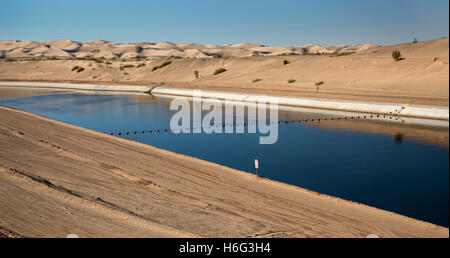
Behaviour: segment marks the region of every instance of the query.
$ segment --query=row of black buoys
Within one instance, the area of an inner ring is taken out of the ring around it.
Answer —
[[[331,120],[332,121],[338,120],[340,121],[341,119],[346,120],[350,119],[351,120],[365,118],[363,119],[368,119],[369,117],[366,115],[362,116],[358,116],[342,117],[332,118],[334,117],[328,118],[321,118],[313,119],[315,118],[307,119],[301,119],[296,121],[294,120],[288,120],[278,121],[278,125],[282,123],[287,124],[291,123],[293,124],[297,122],[299,123],[311,121],[311,122],[318,121],[318,122]],[[244,122],[243,124],[229,124],[231,125],[221,124],[222,128],[228,127],[241,126],[251,126],[256,125],[267,124],[262,122],[257,122],[253,123],[253,122],[248,123]],[[147,132],[149,133],[153,133],[168,132],[168,129],[157,129],[155,130],[141,130],[140,132],[143,134]],[[377,119],[378,118],[382,117],[383,118],[387,118],[386,114],[376,114]],[[216,125],[207,126],[207,128],[209,128],[213,127],[217,128],[221,125],[218,124],[214,124]],[[127,135],[131,134],[131,132],[126,130],[125,134]],[[138,131],[132,131],[133,134],[138,134]],[[122,135],[122,132],[118,132],[117,135],[120,136]],[[388,116],[388,117],[391,121],[393,118],[392,116]],[[370,118],[374,118],[374,115],[370,115]],[[204,125],[199,128],[204,129]],[[110,135],[114,135],[113,131],[112,133],[111,131]],[[398,120],[397,116],[394,120]],[[271,125],[274,122],[270,122]],[[187,128],[188,131],[191,128]],[[195,131],[198,128],[194,128]],[[172,129],[173,132],[176,129]]]

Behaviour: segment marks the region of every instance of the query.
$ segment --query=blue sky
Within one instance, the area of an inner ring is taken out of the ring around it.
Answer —
[[[79,41],[101,39],[124,43],[141,41],[156,42],[163,41],[223,44],[245,42],[273,45],[301,45],[309,43],[328,45],[367,43],[388,44],[410,42],[415,38],[426,40],[448,36],[449,28],[449,0],[263,0],[166,0],[162,1],[146,0],[2,0],[2,13],[0,17],[0,40],[16,39],[45,41],[56,39],[69,39]]]

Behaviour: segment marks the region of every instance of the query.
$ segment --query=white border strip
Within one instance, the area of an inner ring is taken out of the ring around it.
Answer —
[[[383,103],[373,103],[353,101],[331,100],[308,98],[277,96],[250,94],[235,93],[215,91],[206,91],[202,90],[202,97],[206,98],[227,99],[232,99],[236,101],[247,102],[253,102],[266,99],[267,101],[274,98],[277,100],[279,105],[334,110],[380,114],[389,114],[395,110],[399,110],[402,106],[401,104]],[[85,84],[59,83],[35,82],[0,82],[0,86],[9,87],[23,87],[48,88],[86,90],[103,91],[141,92],[151,91],[151,93],[169,95],[193,97],[194,89],[189,89],[171,88],[159,86],[144,86],[122,85],[107,85]],[[449,109],[446,107],[441,107],[410,105],[400,113],[402,117],[413,117],[443,120],[449,120]]]
[[[395,110],[399,110],[403,106],[400,104],[384,103],[373,103],[353,101],[331,100],[307,98],[291,97],[249,94],[209,91],[205,91],[201,90],[202,98],[231,99],[236,101],[249,102],[254,102],[265,99],[268,101],[274,98],[278,100],[278,104],[281,105],[322,109],[356,112],[379,114],[386,114],[388,115]],[[445,107],[438,107],[426,106],[412,105],[405,108],[401,113],[401,117],[414,117],[443,120],[449,120],[449,109]],[[180,96],[185,96],[189,97],[193,96],[194,90],[190,89],[185,89],[162,87],[156,87],[150,92],[153,94],[160,94]]]

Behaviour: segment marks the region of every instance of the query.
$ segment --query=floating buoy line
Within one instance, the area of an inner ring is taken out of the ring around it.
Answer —
[[[373,114],[369,115],[347,116],[331,117],[313,118],[294,120],[282,120],[277,122],[279,125],[284,124],[306,124],[315,122],[319,123],[323,121],[341,121],[356,120],[385,119],[391,121],[399,121],[402,123],[407,123],[398,116],[406,107],[406,105],[402,107],[402,108],[388,114]],[[177,133],[182,132],[183,129],[174,129],[162,128],[157,129],[146,129],[132,130],[113,132],[114,131],[107,132],[103,131],[103,133],[108,134],[112,136],[122,136],[144,134],[162,134],[170,132]],[[183,128],[190,131],[192,129],[196,130],[207,128],[216,128],[223,127],[221,128],[234,127],[246,127],[251,126],[264,125],[268,126],[275,123],[271,122],[267,122],[252,121],[248,122],[238,123],[229,123],[231,124],[222,123],[211,125],[204,127],[205,126],[190,128]]]

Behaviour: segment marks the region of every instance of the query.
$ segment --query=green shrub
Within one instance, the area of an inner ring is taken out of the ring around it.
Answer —
[[[216,58],[222,58],[223,56],[223,54],[217,53],[218,54],[213,54],[213,57]]]
[[[297,82],[296,81],[295,79],[290,79],[286,82],[291,83]]]
[[[79,73],[85,70],[86,69],[82,67],[78,67],[76,71],[78,73]]]
[[[253,80],[252,79],[252,83],[256,83],[261,81],[263,80],[258,78]]]
[[[397,61],[401,60],[401,55],[400,51],[396,50],[392,52],[392,56],[395,61]]]
[[[131,68],[136,67],[134,65],[130,64],[125,64],[127,65],[123,65],[118,68],[121,70],[123,70],[127,68]]]
[[[290,63],[288,60],[283,60],[283,65],[286,65]]]
[[[219,68],[217,69],[216,69],[213,75],[215,75],[226,72],[228,70],[224,68]]]
[[[313,53],[306,52],[302,54],[305,55],[309,55],[316,56],[317,55],[318,56],[326,54],[327,53],[321,53],[317,52]]]
[[[413,43],[418,43],[418,42],[417,38],[414,38]]]
[[[154,66],[152,67],[152,71],[154,71],[162,68],[171,64],[173,62],[171,61],[166,61],[161,64],[162,65]]]
[[[73,66],[71,70],[72,72],[78,69],[80,67],[78,66]]]
[[[140,63],[142,64],[138,64],[137,67],[138,68],[139,68],[147,65],[144,63]]]
[[[340,57],[338,56],[343,56],[350,55],[356,52],[338,52],[340,53],[336,53],[335,56]]]
[[[57,58],[53,56],[51,57],[47,57],[47,60],[57,60]]]
[[[194,75],[197,80],[199,77],[199,72],[198,71],[194,71]]]
[[[323,81],[319,81],[314,84],[317,86],[324,84],[324,82]]]

